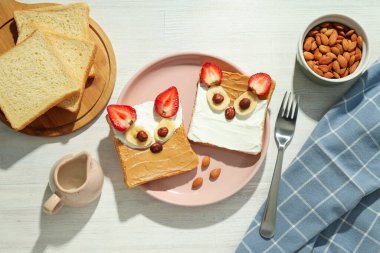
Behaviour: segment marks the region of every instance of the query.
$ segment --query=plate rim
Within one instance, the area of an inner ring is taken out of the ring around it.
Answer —
[[[258,165],[258,169],[253,171],[242,183],[242,184],[229,194],[221,198],[206,202],[202,203],[179,203],[157,195],[154,190],[152,191],[144,186],[143,184],[138,187],[148,195],[152,197],[165,203],[170,204],[177,206],[190,207],[197,207],[211,205],[225,200],[229,198],[242,190],[252,179],[258,172],[260,170],[264,160],[267,154],[267,150],[269,145],[270,129],[270,120],[269,113],[267,111],[264,126],[264,134],[268,138],[262,137],[266,140],[263,144],[264,151],[265,155],[261,156],[263,149],[257,162]],[[176,58],[189,56],[196,57],[213,58],[226,63],[236,69],[241,74],[245,74],[242,70],[234,64],[224,58],[206,53],[194,51],[185,51],[166,55],[155,59],[146,64],[133,75],[127,82],[124,87],[119,94],[117,101],[118,104],[121,103],[123,98],[130,87],[142,74],[151,68],[165,61],[174,60]]]

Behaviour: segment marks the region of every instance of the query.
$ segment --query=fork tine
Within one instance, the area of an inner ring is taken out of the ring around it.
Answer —
[[[301,97],[297,96],[295,100],[295,106],[294,115],[292,119],[295,121],[297,120],[298,109],[299,103],[299,98]]]
[[[290,91],[289,94],[287,101],[286,106],[285,110],[286,109],[284,114],[283,117],[287,118],[289,113],[289,104],[291,103],[292,99],[292,94]]]
[[[294,93],[290,99],[291,101],[290,100],[291,105],[289,111],[289,115],[288,113],[286,117],[291,119],[293,114],[293,109],[295,101],[296,103],[295,98],[296,100]]]
[[[287,91],[284,95],[280,108],[278,115],[278,117],[282,117],[282,116],[284,112],[284,105],[287,95]]]

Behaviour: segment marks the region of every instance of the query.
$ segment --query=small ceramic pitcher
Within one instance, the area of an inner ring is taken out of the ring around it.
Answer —
[[[44,203],[43,208],[44,211],[49,214],[55,214],[64,205],[75,207],[79,207],[84,206],[95,200],[100,196],[104,179],[104,174],[99,164],[96,160],[92,159],[90,153],[83,151],[75,155],[71,154],[60,159],[52,169],[50,174],[49,185],[53,193],[48,200]]]

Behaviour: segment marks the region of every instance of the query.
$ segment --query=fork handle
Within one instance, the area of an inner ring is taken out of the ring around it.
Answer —
[[[284,150],[283,148],[279,148],[275,166],[273,175],[264,212],[260,228],[260,233],[262,237],[269,239],[273,237],[275,229],[276,223],[277,203],[279,186],[281,175],[282,166]]]

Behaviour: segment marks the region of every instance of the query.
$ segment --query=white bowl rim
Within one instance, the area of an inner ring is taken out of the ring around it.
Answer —
[[[329,82],[333,84],[337,84],[346,83],[346,82],[354,79],[363,73],[366,69],[368,65],[369,61],[369,42],[368,36],[363,27],[354,19],[345,15],[336,13],[332,13],[328,14],[325,14],[321,16],[316,17],[309,23],[306,26],[300,37],[298,45],[298,51],[300,60],[304,66],[312,75],[321,80],[325,82]],[[303,56],[303,43],[306,36],[310,29],[317,25],[316,23],[327,22],[330,17],[332,23],[337,16],[343,19],[347,19],[361,29],[363,32],[361,35],[367,39],[364,41],[365,53],[365,58],[360,60],[364,63],[359,64],[360,68],[356,69],[353,74],[347,75],[346,77],[337,79],[329,79],[316,74],[315,72],[311,70]],[[322,19],[325,19],[325,21],[317,21]]]

